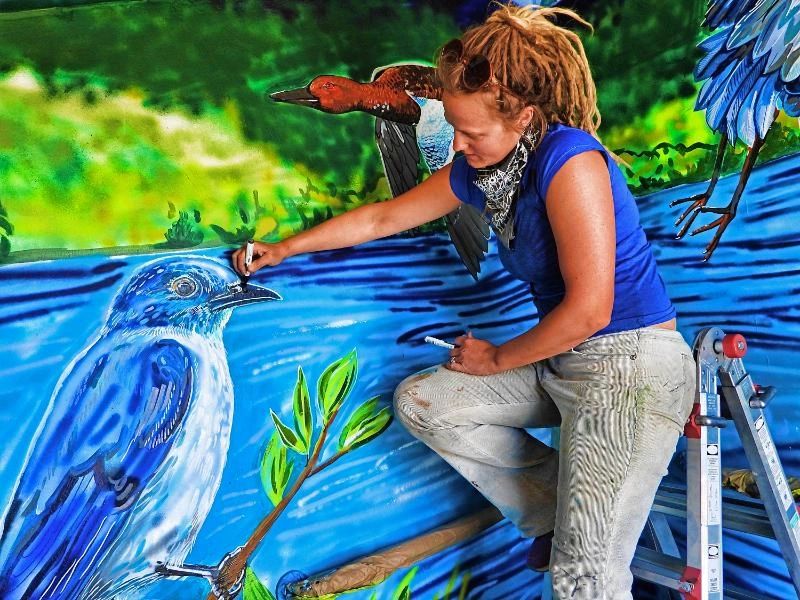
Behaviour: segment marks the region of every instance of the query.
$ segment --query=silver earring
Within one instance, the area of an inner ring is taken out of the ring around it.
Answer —
[[[538,132],[533,127],[532,123],[529,123],[526,127],[523,133],[523,137],[527,143],[531,146],[535,145],[538,138]]]

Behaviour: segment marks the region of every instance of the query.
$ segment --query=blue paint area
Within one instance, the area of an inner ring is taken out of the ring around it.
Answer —
[[[248,306],[235,311],[222,334],[235,397],[230,446],[219,489],[186,561],[216,565],[225,554],[244,543],[271,506],[259,483],[259,460],[273,429],[270,408],[291,423],[292,390],[301,365],[312,388],[325,367],[355,347],[358,351],[359,378],[330,435],[334,441],[355,406],[375,395],[388,405],[394,386],[409,373],[445,359],[445,351],[421,342],[426,334],[449,340],[466,329],[498,343],[521,332],[536,320],[525,285],[504,274],[492,248],[480,283],[472,283],[443,235],[378,241],[353,249],[295,257],[254,277],[252,282],[279,291],[285,301]],[[678,312],[680,329],[690,341],[701,327],[713,325],[745,334],[751,347],[745,363],[757,382],[778,387],[779,393],[767,411],[771,432],[788,474],[799,474],[800,385],[795,375],[800,356],[800,310],[796,299],[800,284],[800,228],[791,216],[800,210],[800,155],[756,168],[735,220],[710,264],[701,263],[704,236],[675,242],[669,201],[705,190],[705,182],[673,189],[640,199],[641,215]],[[394,424],[381,436],[309,480],[267,535],[251,566],[270,588],[288,571],[321,572],[435,528],[483,505],[480,496],[440,459]],[[0,337],[5,347],[0,367],[0,426],[6,435],[0,454],[0,503],[7,507],[30,445],[60,375],[103,324],[114,294],[150,256],[119,258],[86,257],[40,264],[12,265],[0,268]],[[523,569],[526,545],[507,523],[500,523],[479,537],[424,561],[411,586],[424,599],[444,590],[454,566],[471,573],[471,598],[539,598],[541,577]],[[731,533],[725,539],[727,581],[781,598],[795,597],[773,540]],[[209,588],[205,580],[162,581],[142,594],[148,598],[203,597]],[[729,467],[746,465],[732,427],[723,431],[723,464]],[[117,408],[120,421],[103,418],[96,422],[110,431],[134,419],[126,404]],[[728,198],[736,184],[735,176],[720,181],[715,195]],[[387,597],[403,573],[392,577],[380,597]],[[194,253],[225,258],[225,250]],[[356,600],[369,598],[370,590],[348,596]],[[86,444],[100,442],[99,432],[93,432]]]

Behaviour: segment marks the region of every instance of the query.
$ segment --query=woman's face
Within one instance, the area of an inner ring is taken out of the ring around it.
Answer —
[[[487,93],[493,100],[494,92],[490,91],[471,93],[452,93],[444,91],[442,100],[444,107],[445,118],[454,128],[453,148],[457,152],[462,152],[468,164],[474,168],[483,168],[499,162],[509,154],[520,139],[522,129],[516,130],[513,125],[490,106],[491,99],[486,98]]]

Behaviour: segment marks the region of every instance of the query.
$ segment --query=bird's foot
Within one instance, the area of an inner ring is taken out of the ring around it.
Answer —
[[[171,577],[202,577],[209,581],[212,587],[212,593],[218,598],[225,600],[231,600],[236,597],[242,588],[247,564],[246,560],[240,554],[242,546],[225,555],[219,565],[215,566],[193,565],[189,564],[179,565],[169,565],[165,563],[158,563],[155,570],[160,575]]]
[[[698,228],[691,232],[692,236],[699,234],[714,228],[718,228],[712,240],[707,246],[704,252],[704,261],[708,262],[716,249],[724,232],[736,215],[735,211],[729,206],[724,208],[708,207],[700,207],[699,212],[718,214],[721,216],[708,224]]]
[[[710,197],[708,193],[702,193],[687,198],[683,198],[672,201],[669,206],[672,207],[689,202],[691,203],[678,218],[674,224],[677,228],[683,221],[686,220],[684,225],[676,236],[676,239],[682,239],[685,235],[698,215],[704,208]],[[687,215],[689,217],[687,221]]]

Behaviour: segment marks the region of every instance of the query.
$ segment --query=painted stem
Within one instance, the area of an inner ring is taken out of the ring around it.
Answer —
[[[320,464],[320,465],[313,469],[309,476],[312,476],[323,470],[331,465],[350,451],[350,447],[346,449],[338,452],[331,457],[326,461]]]
[[[255,551],[274,523],[294,497],[307,478],[320,470],[314,470],[324,443],[327,437],[328,430],[338,413],[338,409],[332,413],[322,430],[311,458],[289,491],[274,508],[258,525],[238,554],[233,557],[230,563],[230,572],[237,573],[243,572],[247,565],[250,557]],[[330,464],[345,453],[337,453],[322,466]],[[207,596],[206,600],[220,600],[211,590]]]

